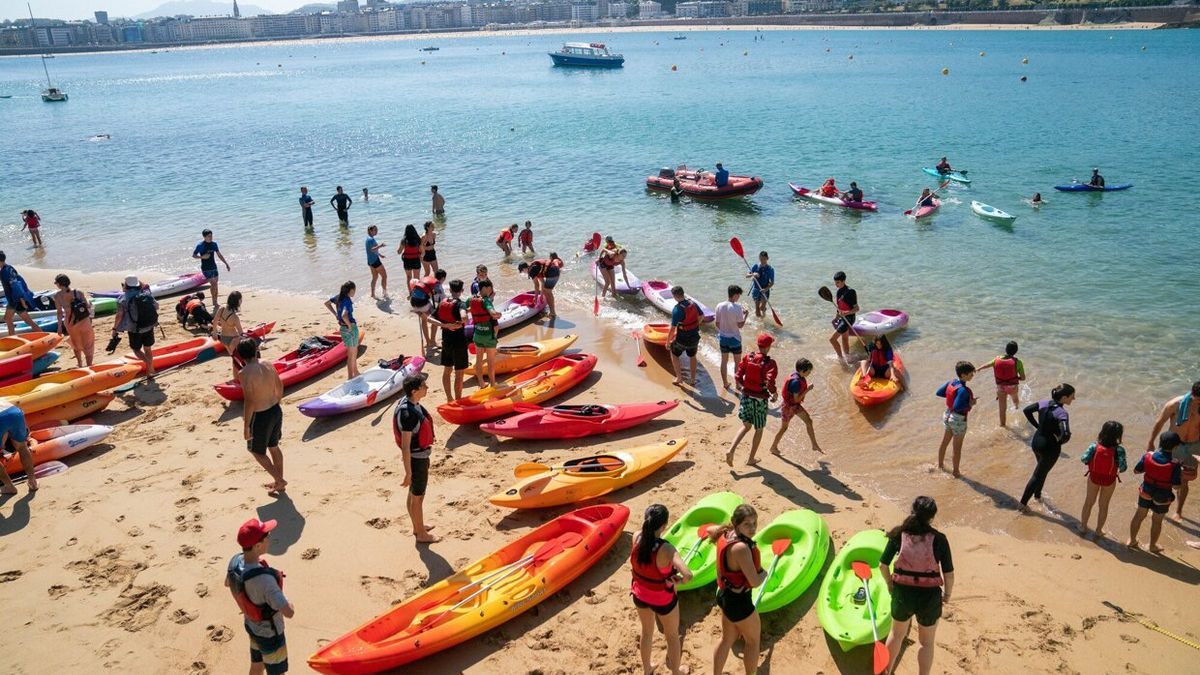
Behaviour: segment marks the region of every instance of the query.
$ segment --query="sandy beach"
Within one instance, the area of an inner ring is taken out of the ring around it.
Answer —
[[[332,420],[313,421],[297,413],[294,404],[329,389],[344,378],[343,367],[286,392],[283,446],[290,485],[287,498],[269,498],[261,486],[266,476],[243,448],[239,404],[226,404],[209,387],[228,377],[229,361],[219,359],[163,375],[159,389],[137,388],[95,418],[117,427],[108,442],[68,459],[69,472],[42,480],[40,492],[0,501],[0,592],[10,615],[8,673],[170,672],[191,674],[244,672],[248,645],[239,613],[222,585],[226,562],[237,550],[235,530],[247,517],[278,519],[269,560],[287,573],[286,591],[297,610],[287,629],[292,672],[306,672],[305,660],[317,647],[566,509],[513,513],[490,505],[485,498],[512,481],[511,467],[522,461],[558,462],[590,449],[632,446],[675,437],[689,437],[690,446],[662,470],[611,497],[633,511],[624,539],[596,566],[538,607],[486,635],[404,669],[408,673],[618,674],[638,672],[636,615],[628,597],[630,537],[649,503],[667,504],[674,518],[710,491],[734,490],[757,507],[762,522],[790,508],[811,508],[827,520],[835,548],[860,529],[897,525],[913,495],[971,493],[970,487],[937,474],[900,503],[879,498],[869,484],[845,478],[869,472],[872,454],[886,451],[865,434],[843,435],[822,422],[837,414],[829,397],[817,396],[813,410],[828,456],[814,456],[798,428],[783,442],[784,457],[765,456],[760,468],[744,467],[745,445],[732,472],[722,458],[737,421],[732,395],[713,390],[709,376],[698,395],[671,387],[666,354],[651,350],[645,370],[635,367],[637,344],[587,308],[566,307],[553,330],[542,321],[505,337],[504,343],[570,332],[582,335],[575,348],[599,356],[597,371],[565,400],[574,403],[682,398],[679,408],[645,427],[570,444],[497,442],[476,429],[439,424],[425,512],[443,539],[430,547],[415,547],[405,510],[399,462],[391,431],[392,402]],[[938,521],[955,553],[956,591],[941,624],[935,673],[1185,673],[1196,664],[1196,650],[1117,615],[1101,603],[1109,600],[1193,641],[1200,640],[1193,618],[1200,554],[1179,541],[1200,536],[1195,503],[1182,526],[1165,525],[1165,556],[1128,551],[1111,540],[1097,545],[1062,530],[1052,538],[1032,536],[1011,509],[960,497],[947,500]],[[794,604],[763,618],[764,673],[868,673],[870,649],[843,654],[816,622],[816,584]],[[332,321],[316,297],[250,290],[243,303],[244,322],[279,321],[262,354],[269,359],[293,348],[306,336],[332,331]],[[418,351],[415,326],[404,301],[396,300],[389,313],[360,298],[357,313],[366,333],[360,365]],[[706,673],[721,627],[712,587],[681,595],[685,664]],[[1137,480],[1128,475],[1115,496],[1107,530],[1116,538],[1125,537]],[[98,290],[115,287],[121,275],[70,274],[77,287]],[[53,275],[12,260],[35,288],[49,287]],[[431,368],[429,409],[444,401],[437,366]],[[1136,460],[1146,429],[1127,429],[1126,445]],[[916,414],[936,415],[938,400],[917,395]],[[916,673],[915,649],[907,650],[898,672]],[[842,373],[828,373],[817,384],[843,389]],[[168,342],[186,337],[177,324],[166,319]],[[1074,457],[1057,470],[1083,473]],[[64,345],[59,367],[74,365]],[[112,319],[98,320],[97,333],[106,333]],[[221,281],[224,293],[237,287],[235,279]],[[1090,439],[1090,424],[1076,433]]]

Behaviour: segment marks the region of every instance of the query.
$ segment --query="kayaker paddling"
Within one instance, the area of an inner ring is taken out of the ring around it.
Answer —
[[[851,181],[849,189],[843,192],[841,196],[844,201],[854,203],[862,203],[864,200],[864,194],[855,181]]]
[[[1089,181],[1088,186],[1095,188],[1105,188],[1105,180],[1099,172],[1099,168],[1093,168],[1092,175]]]
[[[948,161],[947,157],[943,156],[935,167],[936,171],[940,174],[944,176],[955,172],[955,170]],[[961,169],[958,173],[962,173]]]

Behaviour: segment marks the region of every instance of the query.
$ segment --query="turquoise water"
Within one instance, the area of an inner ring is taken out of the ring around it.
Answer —
[[[1188,171],[1200,153],[1195,114],[1200,105],[1200,35],[1196,31],[948,32],[842,31],[768,32],[718,31],[673,41],[669,32],[596,35],[628,58],[623,70],[596,72],[552,68],[546,53],[565,39],[554,35],[410,41],[337,41],[61,57],[51,62],[53,77],[72,97],[64,106],[37,101],[42,68],[34,59],[0,59],[0,118],[0,150],[5,161],[0,229],[11,262],[50,269],[187,271],[200,228],[212,227],[234,269],[223,288],[249,285],[328,294],[347,276],[366,281],[361,242],[368,219],[381,225],[380,241],[397,244],[403,224],[426,219],[429,183],[439,184],[449,203],[439,249],[444,266],[465,277],[477,261],[500,266],[493,234],[506,223],[534,220],[538,247],[568,256],[593,229],[613,234],[631,249],[630,267],[644,278],[667,277],[713,306],[742,267],[724,242],[736,234],[751,252],[768,248],[779,273],[776,303],[795,345],[809,353],[827,353],[828,308],[813,292],[839,268],[847,271],[864,307],[894,306],[913,314],[913,326],[900,341],[911,367],[940,382],[954,359],[987,357],[1012,336],[1040,367],[1032,386],[1039,395],[1061,376],[1090,386],[1091,401],[1135,401],[1139,415],[1195,378],[1200,357],[1195,196]],[[709,168],[716,162],[767,181],[759,195],[729,203],[675,205],[642,189],[645,175],[680,162]],[[899,215],[931,181],[919,171],[943,154],[972,173],[973,187],[949,187],[941,213],[919,225]],[[881,212],[859,216],[793,200],[787,181],[813,186],[828,176],[858,181]],[[1085,176],[1099,165],[1110,183],[1135,182],[1132,191],[1103,195],[1054,193],[1051,186]],[[339,232],[325,203],[338,183],[354,196],[371,187],[371,205],[355,204],[350,232]],[[30,206],[44,215],[47,250],[35,259],[15,215]],[[311,186],[318,205],[316,235],[303,236],[296,199],[300,184]],[[969,212],[975,198],[1020,216],[1011,229],[987,223]],[[564,281],[567,300],[590,305],[591,284],[582,269]],[[651,316],[650,307],[627,303],[611,317],[631,323]],[[1050,202],[1038,212],[1022,202],[1037,190]],[[515,289],[515,272],[503,268],[497,276]],[[402,273],[392,255],[393,285]]]

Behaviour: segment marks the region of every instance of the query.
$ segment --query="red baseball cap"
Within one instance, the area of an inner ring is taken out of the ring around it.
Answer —
[[[776,339],[769,334],[765,333],[760,333],[757,338],[757,346],[760,348],[766,348],[771,346]]]
[[[267,534],[277,526],[277,520],[260,521],[256,518],[252,518],[241,525],[238,532],[237,539],[238,544],[244,549],[248,549],[259,543],[266,538]]]

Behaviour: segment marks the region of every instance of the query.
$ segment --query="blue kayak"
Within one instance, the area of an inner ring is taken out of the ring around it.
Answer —
[[[926,167],[921,170],[932,176],[965,184],[970,184],[971,180],[964,175],[958,172],[953,172],[946,174],[942,174],[935,169]]]
[[[1055,186],[1055,190],[1066,192],[1096,192],[1119,191],[1131,188],[1133,184],[1124,184],[1102,187],[1095,187],[1087,184],[1073,183],[1072,184]]]

